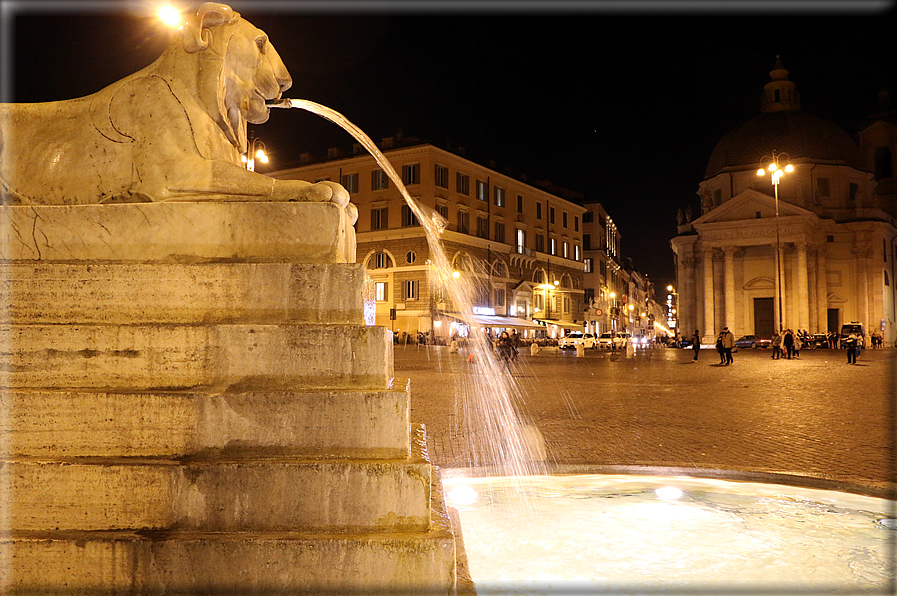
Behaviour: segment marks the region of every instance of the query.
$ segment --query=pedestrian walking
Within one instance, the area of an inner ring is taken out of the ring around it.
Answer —
[[[858,339],[855,333],[851,332],[848,336],[844,342],[847,348],[847,364],[856,364],[857,355]]]
[[[782,337],[778,331],[774,331],[771,346],[772,344],[773,352],[771,358],[774,359],[780,359],[782,354],[781,346],[782,344]]]
[[[720,360],[720,364],[723,365],[726,363],[726,359],[723,344],[723,334],[722,332],[718,335],[715,346],[719,356]]]
[[[790,359],[793,357],[794,345],[794,335],[791,329],[787,329],[784,333],[782,341],[783,347],[785,353],[787,358]]]
[[[724,359],[724,364],[728,365],[733,363],[733,358],[732,353],[734,346],[734,335],[730,332],[728,327],[724,327],[721,335]]]
[[[697,362],[700,348],[700,343],[701,339],[700,337],[699,330],[696,329],[692,338],[692,348],[694,352],[693,362]]]
[[[800,333],[794,334],[794,344],[793,349],[795,358],[799,358],[800,349],[802,348],[803,344]]]

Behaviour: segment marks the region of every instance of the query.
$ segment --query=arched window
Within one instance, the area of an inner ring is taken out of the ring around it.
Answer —
[[[390,255],[385,251],[378,251],[371,254],[367,262],[367,269],[374,269],[391,268],[395,266]]]
[[[893,177],[892,158],[892,153],[890,147],[884,146],[877,149],[874,156],[874,170],[876,179],[887,179]]]
[[[502,260],[498,259],[492,264],[492,276],[496,277],[507,278],[508,276],[508,269],[505,263]]]
[[[536,284],[540,284],[545,283],[545,278],[544,271],[540,269],[536,269],[533,274],[533,282]]]

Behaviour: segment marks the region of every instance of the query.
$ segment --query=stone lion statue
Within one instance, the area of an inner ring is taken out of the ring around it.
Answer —
[[[0,104],[0,192],[5,205],[66,205],[134,202],[211,200],[216,201],[331,201],[349,209],[352,223],[358,215],[344,188],[337,183],[274,179],[245,169],[240,159],[247,149],[247,123],[264,124],[270,113],[265,101],[279,99],[293,80],[265,33],[249,23],[227,5],[211,2],[203,4],[181,29],[161,57],[151,65],[89,96],[63,101],[27,104]]]

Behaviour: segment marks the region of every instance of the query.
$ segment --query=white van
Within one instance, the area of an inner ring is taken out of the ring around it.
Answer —
[[[839,347],[844,348],[847,337],[852,333],[856,334],[857,338],[857,345],[860,349],[865,348],[866,333],[863,324],[858,322],[852,322],[842,325],[839,338]]]

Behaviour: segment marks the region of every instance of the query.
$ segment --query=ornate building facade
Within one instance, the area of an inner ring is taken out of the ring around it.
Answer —
[[[582,226],[584,207],[465,157],[409,137],[384,138],[380,146],[411,195],[425,207],[441,215],[448,224],[441,238],[454,271],[473,283],[475,322],[495,333],[502,329],[517,329],[522,337],[557,337],[584,328]],[[340,182],[348,191],[360,214],[356,224],[357,262],[365,263],[375,289],[376,322],[400,334],[430,333],[444,340],[457,330],[458,311],[431,273],[430,252],[424,231],[399,192],[370,155],[359,144],[348,156],[333,148],[326,158],[315,161],[306,155],[307,164],[270,174],[276,178]]]
[[[671,242],[675,255],[681,332],[686,336],[698,328],[707,342],[727,325],[733,333],[769,336],[779,327],[818,333],[839,329],[844,322],[863,322],[867,332],[881,331],[890,345],[895,339],[894,261],[897,238],[897,205],[894,182],[895,113],[883,94],[880,107],[858,135],[859,143],[838,127],[802,111],[797,90],[778,57],[761,98],[761,113],[728,133],[714,148],[698,192],[702,203],[698,217],[680,211],[678,234]],[[793,169],[774,181],[768,166],[774,158],[782,172],[789,163]]]

